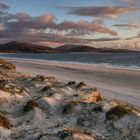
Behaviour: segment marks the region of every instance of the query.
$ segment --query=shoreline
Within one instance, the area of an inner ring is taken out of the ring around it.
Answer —
[[[17,60],[22,61],[34,61],[32,62],[36,61],[41,62],[45,62],[50,63],[48,62],[57,63],[67,64],[78,65],[82,65],[94,67],[103,68],[112,69],[116,69],[127,70],[140,71],[140,67],[135,65],[128,66],[118,65],[106,63],[98,63],[100,64],[92,63],[77,62],[75,61],[76,62],[72,61],[62,61],[52,60],[38,59],[22,58],[6,57],[1,57],[0,55],[0,58],[10,60],[14,60],[15,62],[15,60],[19,61]]]
[[[73,81],[74,80],[78,82],[83,81],[92,87],[97,87],[105,97],[109,97],[114,99],[118,99],[124,101],[125,101],[137,107],[139,107],[140,105],[140,101],[139,103],[140,97],[140,75],[139,71],[109,68],[105,68],[92,66],[87,66],[80,64],[67,64],[55,62],[43,61],[33,61],[27,60],[29,61],[21,60],[9,60],[16,65],[18,73],[19,72],[21,72],[33,75],[47,75],[54,76],[59,80],[63,82]]]

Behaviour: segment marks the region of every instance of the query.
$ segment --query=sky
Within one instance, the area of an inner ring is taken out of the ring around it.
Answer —
[[[18,41],[27,42],[49,46],[54,47],[59,46],[65,44],[82,44],[89,45],[95,47],[109,47],[116,48],[129,49],[140,50],[140,0],[77,0],[41,0],[37,1],[33,0],[0,0],[0,43],[5,43],[11,41]]]

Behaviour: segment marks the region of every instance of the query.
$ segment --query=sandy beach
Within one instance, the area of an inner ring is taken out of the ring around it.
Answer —
[[[20,60],[13,61],[16,65],[0,58],[0,132],[0,140],[52,140],[112,140],[133,139],[138,140],[140,137],[139,131],[140,121],[140,111],[131,104],[139,106],[138,81],[136,82],[139,75],[138,71],[128,71],[127,73],[123,70],[116,69],[118,70],[90,66],[69,64],[55,63],[46,61],[26,61]],[[130,105],[113,99],[116,97],[130,103]],[[130,82],[134,77],[136,78],[135,82],[135,86]],[[114,98],[112,99],[103,97],[102,95]],[[55,75],[58,79],[51,77]],[[74,79],[77,81],[69,81]],[[84,82],[78,82],[80,81],[86,81]],[[99,89],[95,89],[96,86]]]
[[[140,71],[136,70],[119,69],[113,68],[95,67],[95,66],[80,64],[74,64],[62,63],[46,61],[26,60],[27,61],[17,60],[9,60],[16,65],[18,73],[19,72],[23,72],[28,74],[37,75],[45,75],[54,76],[61,81],[66,82],[76,80],[74,81],[80,82],[78,81],[83,81],[92,87],[96,87],[101,91],[102,95],[112,98],[113,98],[125,101],[138,107],[140,106]]]

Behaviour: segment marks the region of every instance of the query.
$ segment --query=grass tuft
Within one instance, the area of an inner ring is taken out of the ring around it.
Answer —
[[[5,117],[1,115],[0,116],[0,126],[4,127],[5,128],[10,129],[12,126],[8,119]]]
[[[85,86],[87,86],[84,82],[80,82],[76,87],[77,87],[77,89],[81,88]]]
[[[77,83],[74,81],[69,81],[67,84],[67,86],[75,85]]]
[[[37,104],[38,103],[33,100],[30,101],[28,101],[24,107],[23,110],[24,112],[28,112],[33,109],[35,108],[33,107],[39,107],[39,105]]]
[[[68,114],[72,113],[73,107],[73,105],[72,104],[68,104],[64,106],[63,109],[63,114]]]
[[[117,106],[113,108],[112,108],[107,112],[106,113],[106,120],[113,120],[117,118],[121,118],[125,115],[127,114],[131,114],[133,112],[131,110],[125,107],[121,106]]]

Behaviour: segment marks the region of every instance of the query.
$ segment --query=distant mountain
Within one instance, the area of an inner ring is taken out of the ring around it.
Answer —
[[[50,47],[38,45],[29,43],[22,42],[18,42],[12,41],[14,42],[10,42],[5,44],[1,44],[0,47],[0,53],[56,53],[56,52],[60,53],[61,51],[61,53],[66,52],[95,52],[110,53],[114,53],[119,52],[117,53],[122,53],[137,52],[135,51],[120,49],[104,48],[96,48],[84,45],[74,45],[68,44],[61,46],[60,46],[56,48],[55,49]]]
[[[8,42],[10,43],[2,44],[0,46],[0,52],[5,53],[43,53],[58,52],[52,48],[44,46],[34,44],[22,42]]]
[[[72,45],[68,44],[66,45],[60,46],[55,49],[59,51],[72,52],[83,52],[96,51],[97,49],[89,46],[83,45]]]
[[[73,48],[78,48],[79,47],[82,46],[82,45],[72,45],[72,44],[66,44],[66,45],[60,46],[55,49],[60,51],[70,51],[71,49],[73,49]],[[83,45],[83,46],[85,46]]]
[[[116,52],[121,53],[125,53],[134,52],[138,52],[136,51],[129,50],[123,49],[119,49],[105,48],[96,48],[84,45],[72,45],[68,44],[66,45],[60,46],[55,49],[59,51],[70,52],[96,52],[111,53],[118,53]]]

